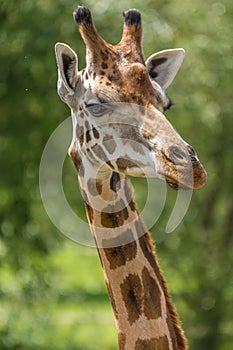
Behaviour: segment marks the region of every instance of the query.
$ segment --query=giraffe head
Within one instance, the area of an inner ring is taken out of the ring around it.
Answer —
[[[61,98],[71,108],[73,120],[73,143],[82,160],[87,159],[95,168],[105,168],[109,170],[135,176],[157,177],[165,179],[169,185],[175,188],[199,188],[203,186],[206,180],[206,173],[193,148],[183,140],[173,128],[164,115],[164,111],[172,104],[165,91],[175,76],[182,62],[184,55],[184,49],[166,50],[153,54],[145,62],[142,47],[142,30],[140,13],[136,10],[129,10],[124,13],[124,25],[122,38],[119,44],[114,46],[109,44],[100,37],[93,23],[90,11],[84,7],[78,7],[74,15],[86,47],[86,68],[78,72],[78,61],[76,53],[68,46],[60,43],[56,44],[56,54],[59,75],[58,84],[58,91]]]

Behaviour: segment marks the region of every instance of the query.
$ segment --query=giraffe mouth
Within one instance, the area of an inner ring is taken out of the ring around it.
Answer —
[[[167,184],[172,188],[176,190],[178,190],[178,184],[176,183],[174,183],[168,180],[166,180]]]
[[[174,181],[174,180],[170,178],[166,178],[166,181],[168,185],[172,188],[176,190],[190,190],[190,187],[181,183],[178,183]]]

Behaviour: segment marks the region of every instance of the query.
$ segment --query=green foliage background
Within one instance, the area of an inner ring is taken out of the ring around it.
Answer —
[[[116,332],[111,309],[106,292],[102,273],[95,249],[76,244],[60,234],[49,220],[41,202],[39,191],[38,173],[41,155],[47,140],[53,131],[71,113],[59,99],[56,92],[57,72],[54,55],[54,45],[56,41],[66,42],[78,52],[80,69],[85,65],[85,48],[71,15],[78,3],[72,0],[0,0],[0,156],[1,172],[0,195],[0,265],[0,349],[19,349],[26,350],[47,349],[113,350],[117,348]],[[233,253],[232,223],[233,219],[232,182],[232,96],[233,50],[232,46],[233,28],[233,0],[218,1],[210,0],[162,0],[126,1],[87,0],[83,3],[91,9],[98,31],[109,42],[116,43],[120,40],[123,22],[122,11],[132,7],[138,8],[142,12],[144,29],[144,50],[146,56],[165,48],[182,47],[186,48],[186,58],[178,75],[168,92],[176,105],[166,114],[174,126],[188,142],[194,146],[208,172],[208,182],[204,188],[194,193],[188,213],[180,226],[171,235],[164,234],[163,230],[175,199],[174,191],[169,190],[166,207],[157,224],[152,229],[162,267],[189,340],[190,348],[194,350],[231,350],[233,346],[233,279],[232,275]],[[77,189],[76,174],[68,158],[64,168],[64,182],[67,194],[72,205],[77,208],[83,205]],[[143,202],[146,196],[145,181],[134,181],[139,203]]]

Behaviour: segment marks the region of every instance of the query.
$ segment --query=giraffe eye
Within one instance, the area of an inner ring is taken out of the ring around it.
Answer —
[[[99,103],[95,103],[91,102],[89,103],[88,103],[86,107],[87,107],[88,111],[95,117],[100,117],[107,113],[108,111],[108,109],[103,105]]]

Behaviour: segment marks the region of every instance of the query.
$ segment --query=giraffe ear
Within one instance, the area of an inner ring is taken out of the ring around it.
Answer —
[[[179,69],[182,63],[185,53],[184,49],[180,48],[176,49],[163,50],[157,53],[153,54],[147,59],[146,64],[147,70],[151,78],[155,81],[164,89],[165,89],[170,85]]]
[[[55,52],[58,68],[58,93],[64,102],[69,102],[67,101],[74,93],[75,87],[78,80],[78,67],[77,69],[78,59],[76,54],[68,45],[61,43],[57,43],[55,46]]]

